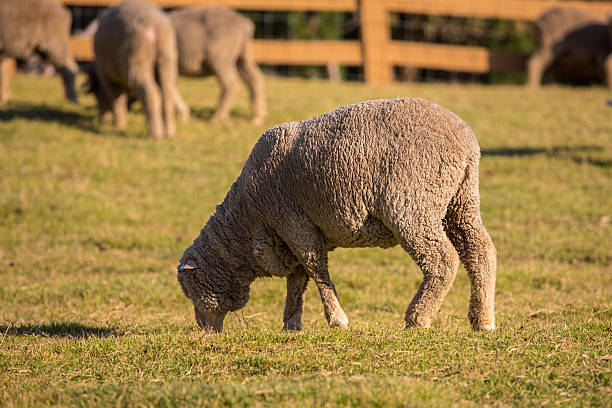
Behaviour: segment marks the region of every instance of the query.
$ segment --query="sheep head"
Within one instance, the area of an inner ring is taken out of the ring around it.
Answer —
[[[178,280],[185,296],[191,300],[194,306],[196,322],[201,329],[222,332],[224,318],[228,312],[242,309],[249,299],[249,289],[251,281],[245,281],[236,277],[241,275],[235,273],[229,269],[219,265],[211,265],[200,258],[199,261],[184,255],[178,268]]]

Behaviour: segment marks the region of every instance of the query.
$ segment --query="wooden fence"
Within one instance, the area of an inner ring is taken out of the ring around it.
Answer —
[[[256,40],[254,46],[255,59],[260,63],[275,65],[323,65],[331,63],[364,67],[364,75],[366,83],[387,83],[393,81],[393,66],[405,66],[463,72],[484,73],[492,71],[512,71],[524,68],[525,56],[492,51],[483,47],[435,44],[390,40],[390,16],[392,12],[492,19],[533,21],[546,9],[560,4],[586,8],[605,16],[612,10],[612,1],[601,2],[532,0],[152,0],[163,7],[171,8],[195,5],[223,5],[242,10],[281,11],[333,11],[358,13],[361,26],[361,41],[336,41]],[[93,57],[91,39],[72,37],[71,47],[78,60],[89,60]],[[106,6],[119,2],[115,0],[63,0],[64,4],[78,6]]]

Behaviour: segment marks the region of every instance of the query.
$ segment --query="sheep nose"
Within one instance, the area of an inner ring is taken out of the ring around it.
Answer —
[[[218,333],[222,331],[223,327],[223,321],[226,313],[222,313],[207,311],[200,310],[196,307],[194,307],[196,321],[199,327],[204,330],[211,330]]]

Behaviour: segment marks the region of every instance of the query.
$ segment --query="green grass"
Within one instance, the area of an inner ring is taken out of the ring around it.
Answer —
[[[535,92],[513,86],[396,84],[376,87],[352,84],[266,78],[270,115],[263,128],[250,124],[246,92],[242,90],[230,121],[222,125],[207,122],[219,91],[213,80],[182,79],[179,86],[195,112],[191,122],[179,124],[177,138],[155,142],[146,137],[141,109],[131,114],[125,134],[96,124],[93,98],[85,96],[79,108],[63,102],[59,79],[17,75],[12,82],[13,101],[0,108],[0,406],[279,406],[612,406],[612,258],[610,242],[612,235],[612,109],[603,103],[610,93],[602,88],[547,87]],[[402,249],[340,249],[330,254],[330,270],[351,323],[349,330],[328,330],[314,284],[308,289],[302,333],[280,333],[285,283],[280,278],[255,282],[249,303],[242,311],[228,315],[223,335],[199,333],[189,304],[176,282],[176,263],[239,173],[251,148],[264,129],[285,121],[298,120],[359,100],[399,96],[423,96],[451,109],[472,125],[483,149],[481,184],[483,219],[498,249],[497,332],[471,333],[467,319],[469,284],[462,268],[431,330],[403,330],[403,314],[421,279],[420,271]]]

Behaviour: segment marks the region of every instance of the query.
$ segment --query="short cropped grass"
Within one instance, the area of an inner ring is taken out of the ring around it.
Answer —
[[[602,88],[547,87],[534,92],[519,87],[440,84],[398,84],[383,86],[266,78],[270,115],[263,127],[252,126],[244,89],[228,123],[208,123],[219,90],[214,80],[181,79],[180,88],[194,112],[191,122],[179,124],[177,138],[155,142],[146,137],[141,108],[135,107],[126,132],[117,132],[107,123],[98,125],[92,96],[83,96],[81,107],[64,103],[58,79],[17,75],[12,82],[13,101],[0,108],[0,406],[296,406],[612,406],[612,256],[611,252],[612,226],[612,108],[604,104],[610,93]],[[252,287],[250,303],[242,311],[228,315],[223,335],[199,333],[189,304],[176,282],[176,263],[238,175],[253,144],[265,128],[286,121],[298,120],[361,100],[398,96],[421,96],[450,108],[472,125],[482,147],[481,184],[483,219],[498,249],[497,332],[471,333],[467,317],[469,283],[462,268],[431,330],[403,330],[403,313],[421,280],[420,271],[402,249],[340,249],[330,254],[330,271],[352,325],[347,331],[327,329],[315,285],[308,290],[302,333],[281,333],[285,281],[278,279],[257,281]]]

